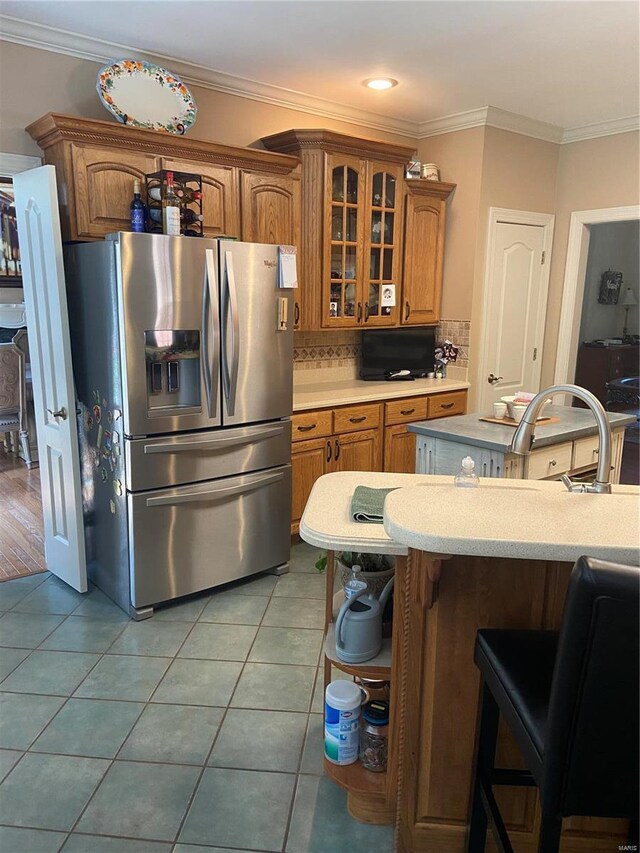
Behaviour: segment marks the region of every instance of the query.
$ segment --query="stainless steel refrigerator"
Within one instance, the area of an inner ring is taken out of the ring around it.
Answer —
[[[136,619],[152,615],[154,605],[266,570],[286,570],[290,550],[292,363],[291,292],[278,287],[278,246],[125,232],[110,235],[105,241],[65,246],[65,271],[78,416],[88,577]]]

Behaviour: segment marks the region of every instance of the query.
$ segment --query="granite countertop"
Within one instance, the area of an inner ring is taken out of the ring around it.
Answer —
[[[309,409],[326,408],[339,405],[363,403],[386,399],[398,398],[469,389],[469,382],[457,379],[418,379],[411,381],[365,381],[356,379],[301,384],[294,387],[293,398],[293,412]]]
[[[303,540],[319,548],[405,555],[410,547],[434,553],[523,559],[573,561],[584,555],[636,565],[640,557],[637,523],[640,487],[613,485],[611,495],[569,493],[561,482],[532,480],[508,480],[481,478],[478,489],[456,489],[451,476],[440,476],[371,472],[337,472],[321,476],[314,485],[300,523],[300,535]],[[384,525],[355,523],[350,516],[351,497],[357,485],[398,489],[387,496],[384,507]]]
[[[514,426],[502,425],[480,421],[481,413],[476,412],[470,414],[417,422],[408,425],[408,430],[418,434],[442,439],[448,441],[473,445],[504,453],[508,452],[515,430]],[[533,449],[566,441],[571,441],[586,436],[597,434],[597,426],[593,414],[587,409],[564,406],[549,405],[545,410],[545,415],[560,418],[558,423],[543,423],[535,426]],[[607,413],[612,428],[621,428],[635,421],[635,416],[618,413]]]

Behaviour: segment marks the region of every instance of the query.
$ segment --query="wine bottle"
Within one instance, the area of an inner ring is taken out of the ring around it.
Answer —
[[[174,187],[174,175],[173,171],[167,171],[166,176],[166,188],[163,200],[163,233],[170,236],[180,236],[180,201]]]
[[[200,222],[204,219],[201,213],[197,213],[193,210],[189,208],[183,208],[181,211],[180,218],[183,225],[188,225],[196,222]]]
[[[145,231],[146,219],[146,206],[141,198],[141,185],[139,180],[134,180],[134,194],[130,206],[130,215],[131,229],[133,232],[142,233]]]

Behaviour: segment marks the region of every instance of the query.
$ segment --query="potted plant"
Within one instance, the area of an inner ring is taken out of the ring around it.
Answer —
[[[379,597],[388,580],[393,576],[395,569],[395,558],[389,555],[353,552],[344,552],[336,553],[340,577],[343,587],[351,577],[353,565],[360,568],[359,577],[366,582],[370,592],[375,596]],[[327,554],[322,554],[315,564],[318,572],[324,572],[327,562]]]

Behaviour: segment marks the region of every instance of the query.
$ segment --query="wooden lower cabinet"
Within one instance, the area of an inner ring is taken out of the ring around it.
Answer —
[[[335,471],[382,471],[382,445],[379,428],[341,434],[337,435],[334,439],[334,448],[333,459],[328,470]]]
[[[405,424],[384,427],[384,471],[389,472],[415,473],[416,445],[416,434],[408,432]]]
[[[323,474],[338,471],[382,471],[382,445],[379,429],[336,434],[328,437],[292,442],[292,508],[291,533],[298,533],[300,519],[314,483]]]

